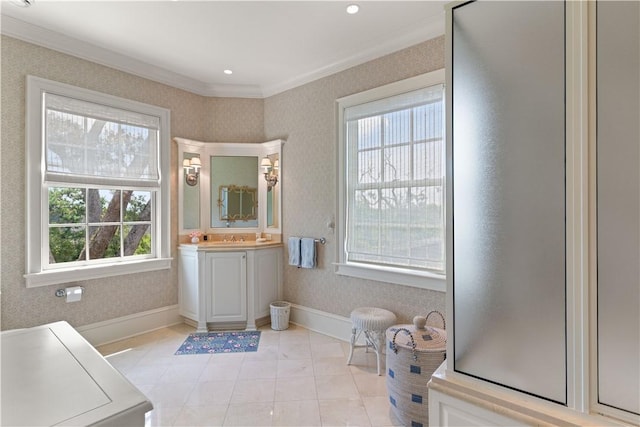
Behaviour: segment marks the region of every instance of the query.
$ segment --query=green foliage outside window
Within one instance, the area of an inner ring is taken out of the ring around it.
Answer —
[[[119,190],[106,190],[75,188],[49,187],[49,263],[60,263],[86,260],[88,249],[89,259],[97,259],[136,255],[151,254],[151,235],[149,231],[151,207],[151,193],[147,191]],[[125,212],[121,219],[120,208]]]

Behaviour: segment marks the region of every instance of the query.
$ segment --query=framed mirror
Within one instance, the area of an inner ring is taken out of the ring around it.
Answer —
[[[258,156],[240,156],[214,155],[210,158],[210,187],[211,213],[210,228],[257,228],[259,224],[257,212],[258,202]]]
[[[178,168],[177,173],[179,208],[179,234],[186,234],[197,229],[209,234],[227,233],[226,228],[243,228],[242,232],[281,235],[282,151],[283,140],[275,140],[263,143],[244,143],[200,142],[178,137],[173,137],[178,146]],[[227,203],[236,203],[232,200],[237,192],[229,190],[234,186],[255,189],[248,194],[242,193],[242,210],[236,214],[228,204],[225,212],[221,213],[221,207],[218,201],[223,199],[220,194],[220,187],[226,187]],[[252,214],[244,206],[249,194],[253,195]],[[195,174],[193,163],[200,166],[199,173]],[[261,163],[268,158],[269,165],[266,169]]]
[[[257,205],[257,189],[244,186],[239,186],[232,185],[228,186],[220,186],[218,203],[219,209],[219,215],[221,220],[232,221],[247,221],[257,219],[256,209]]]

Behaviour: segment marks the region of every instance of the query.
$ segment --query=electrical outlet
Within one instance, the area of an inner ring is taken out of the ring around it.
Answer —
[[[205,233],[203,236],[203,240],[206,241],[208,241],[208,237]]]

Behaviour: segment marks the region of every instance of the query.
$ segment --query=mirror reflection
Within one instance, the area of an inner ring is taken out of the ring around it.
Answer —
[[[272,153],[264,158],[261,162],[265,179],[267,182],[266,207],[266,227],[276,228],[278,225],[276,219],[278,216],[277,210],[279,205],[278,200],[279,189],[278,185],[279,173],[279,157],[277,153]]]
[[[220,186],[219,193],[219,197],[218,201],[220,218],[227,221],[243,221],[254,220],[258,217],[256,216],[257,196],[257,188],[242,187],[231,185],[229,186]]]
[[[183,173],[184,177],[183,194],[183,229],[200,229],[200,199],[199,195],[200,189],[200,184],[199,180],[194,180],[195,173],[184,167],[184,165],[194,163],[199,164],[200,157],[197,153],[183,152]]]
[[[211,227],[216,228],[228,227],[245,228],[259,227],[256,213],[257,203],[258,173],[258,156],[220,156],[216,155],[210,157],[211,179],[210,187],[211,207]],[[245,189],[239,192],[235,189]],[[252,214],[248,211],[252,209]],[[252,198],[251,202],[247,201]]]

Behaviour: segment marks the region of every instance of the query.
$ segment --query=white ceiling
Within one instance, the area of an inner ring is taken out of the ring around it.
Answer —
[[[444,1],[167,1],[65,1],[35,0],[30,8],[17,7],[14,0],[2,0],[1,7],[2,20],[0,30],[4,34],[61,51],[206,96],[266,97],[423,41],[444,33]],[[354,16],[346,14],[346,6],[352,3],[360,4],[360,12]],[[233,69],[233,75],[224,75],[224,69]]]

